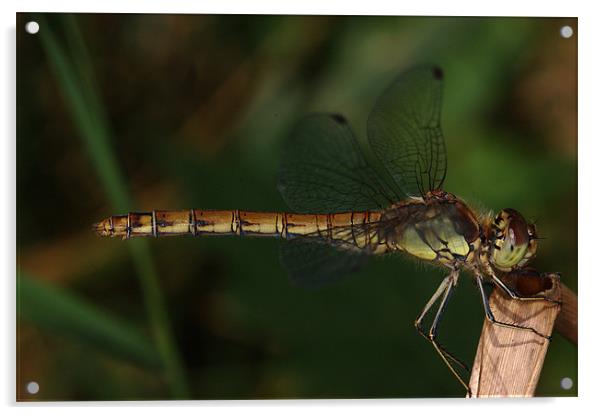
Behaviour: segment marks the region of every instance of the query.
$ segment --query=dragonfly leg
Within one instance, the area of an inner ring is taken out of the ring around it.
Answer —
[[[450,284],[455,287],[454,275],[450,275],[444,279],[436,291],[427,303],[418,317],[415,321],[415,326],[418,332],[426,339],[432,342],[431,336],[430,332],[434,329],[432,327],[427,333],[422,326],[422,321],[434,304],[445,292],[448,297],[452,293],[446,293]],[[448,358],[456,363],[468,372],[467,366],[440,345],[439,346],[440,350],[445,353]],[[437,313],[437,315],[441,315],[442,311]]]
[[[480,291],[486,317],[491,323],[499,326],[523,330],[530,331],[545,339],[550,340],[551,336],[548,336],[541,333],[533,328],[514,324],[510,323],[501,322],[496,319],[490,307],[489,300],[485,291],[483,283],[483,279],[480,275],[476,277],[476,281]],[[544,300],[547,298],[541,297],[542,298],[528,297],[515,297],[511,295],[512,298],[519,299],[535,299]],[[555,300],[547,299],[550,301],[554,301]],[[506,286],[509,290],[511,289]]]
[[[427,303],[415,322],[415,326],[421,335],[431,342],[435,349],[455,376],[468,392],[469,396],[472,394],[468,385],[454,366],[452,362],[458,365],[467,372],[469,372],[467,365],[447,351],[437,340],[437,330],[442,316],[453,291],[457,283],[459,272],[457,269],[453,269],[451,273],[444,279],[436,291]],[[442,298],[430,328],[428,332],[425,332],[422,326],[422,321],[428,312],[440,297]]]
[[[426,315],[435,303],[447,289],[448,285],[452,282],[453,276],[450,274],[442,281],[440,285],[432,296],[426,304],[420,314],[415,321],[415,326],[419,333],[428,340],[428,334],[423,330],[422,323]]]

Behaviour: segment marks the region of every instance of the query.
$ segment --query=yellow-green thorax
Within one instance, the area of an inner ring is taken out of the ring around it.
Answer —
[[[383,214],[383,228],[390,246],[423,260],[436,261],[446,264],[455,261],[466,261],[472,258],[472,254],[478,249],[480,242],[481,229],[475,213],[462,201],[451,194],[441,191],[430,193],[423,199],[414,199],[398,204]]]

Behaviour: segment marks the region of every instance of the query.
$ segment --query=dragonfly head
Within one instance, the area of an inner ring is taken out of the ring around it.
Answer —
[[[508,272],[514,269],[520,268],[527,264],[535,255],[537,247],[537,240],[535,226],[526,222],[523,216],[517,211],[513,209],[507,208],[500,211],[492,222],[490,232],[490,260],[497,269]]]

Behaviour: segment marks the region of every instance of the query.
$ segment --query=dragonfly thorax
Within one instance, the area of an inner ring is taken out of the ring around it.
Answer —
[[[446,264],[454,262],[463,262],[470,259],[480,243],[481,229],[474,212],[462,201],[449,193],[439,191],[435,193],[428,193],[424,198],[411,200],[397,204],[383,214],[383,227],[388,245],[395,249],[403,251],[422,260],[436,261]]]

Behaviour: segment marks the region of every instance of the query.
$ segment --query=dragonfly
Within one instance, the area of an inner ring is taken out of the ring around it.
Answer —
[[[460,271],[471,274],[479,291],[486,317],[491,323],[511,329],[528,330],[548,340],[548,336],[532,328],[504,322],[497,319],[490,308],[485,285],[495,285],[513,299],[553,301],[544,294],[551,285],[546,275],[527,266],[536,255],[538,238],[535,225],[528,222],[516,209],[506,208],[495,214],[477,212],[462,199],[442,189],[447,173],[447,154],[441,126],[443,70],[437,65],[424,65],[402,72],[378,99],[367,120],[367,139],[373,155],[371,163],[345,117],[339,114],[321,113],[306,116],[292,129],[279,167],[277,187],[291,212],[259,212],[239,210],[159,210],[110,216],[93,226],[97,234],[108,237],[132,238],[183,235],[201,236],[213,235],[260,236],[281,238],[280,251],[281,262],[295,283],[302,286],[313,286],[339,279],[356,271],[372,256],[399,253],[442,266],[448,272],[415,320],[415,326],[419,333],[430,342],[452,373],[470,394],[468,383],[464,378],[469,372],[468,366],[442,346],[437,336],[442,315],[458,283]],[[433,310],[434,315],[429,327],[425,326],[425,318]]]

